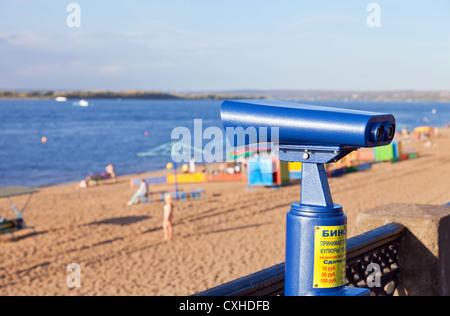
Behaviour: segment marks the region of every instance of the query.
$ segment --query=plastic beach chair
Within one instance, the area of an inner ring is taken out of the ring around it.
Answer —
[[[192,191],[191,192],[191,198],[198,199],[205,198],[205,190],[203,189],[197,189]]]
[[[152,201],[149,197],[145,196],[141,197],[140,196],[140,200],[141,204],[146,204],[148,203],[149,205]]]
[[[27,226],[24,222],[23,220],[13,220],[9,221],[5,221],[1,223],[0,224],[0,234],[5,235],[6,235],[10,234],[13,240],[15,240],[14,232],[15,232],[26,229],[33,229],[35,233],[36,232],[35,228],[31,226]]]

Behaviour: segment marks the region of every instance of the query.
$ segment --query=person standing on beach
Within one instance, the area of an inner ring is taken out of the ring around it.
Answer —
[[[174,209],[173,205],[171,201],[171,195],[169,194],[165,194],[164,197],[165,204],[163,210],[163,225],[162,225],[164,232],[164,240],[167,241],[171,241],[173,238],[172,219],[173,221],[173,209]]]

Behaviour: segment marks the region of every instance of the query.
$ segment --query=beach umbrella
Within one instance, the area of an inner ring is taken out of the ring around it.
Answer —
[[[178,193],[177,168],[177,163],[173,159],[174,157],[181,156],[180,151],[182,150],[184,154],[190,153],[190,157],[194,157],[199,154],[203,157],[205,151],[201,148],[185,144],[182,145],[178,142],[173,141],[158,146],[151,149],[145,152],[138,153],[138,157],[170,157],[172,161],[174,174],[175,188],[176,196],[178,200]],[[218,140],[217,143],[212,144],[223,144],[224,140]]]
[[[212,153],[205,152],[203,148],[198,147],[187,144],[182,144],[177,141],[173,141],[158,146],[144,152],[138,153],[138,157],[146,157],[150,156],[155,157],[168,157],[172,158],[187,155],[191,157],[195,157],[199,156],[204,157]],[[225,147],[227,140],[228,139],[224,138],[208,142],[209,148],[215,148],[219,146]],[[179,154],[182,150],[183,154]]]
[[[180,145],[179,142],[172,141],[174,142],[169,142],[156,147],[149,150],[145,152],[138,153],[138,156],[141,157],[151,156],[156,157],[169,157],[173,158],[179,151],[178,149],[181,149],[181,147],[175,148],[172,147]],[[194,153],[199,153],[203,154],[203,149],[188,145],[183,145],[184,149],[183,148],[184,151],[189,150],[191,154],[192,157],[196,154]]]
[[[186,155],[190,157],[195,157],[199,156],[203,158],[210,154],[204,151],[204,149],[187,144],[181,144],[177,141],[173,141],[155,147],[145,152],[138,153],[138,157],[168,157],[172,160],[175,179],[175,189],[178,198],[177,166],[177,165],[173,158],[179,156]],[[261,143],[248,146],[243,146],[233,147],[231,152],[228,154],[228,158],[234,160],[242,157],[247,158],[252,155],[258,153],[271,151],[272,147],[270,143]],[[217,146],[223,146],[222,149],[226,146],[228,139],[223,138],[208,142],[209,148],[214,148]]]

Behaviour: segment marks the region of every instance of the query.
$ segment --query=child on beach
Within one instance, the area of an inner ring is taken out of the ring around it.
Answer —
[[[167,241],[171,241],[173,238],[172,219],[173,221],[173,205],[171,201],[171,195],[169,194],[165,194],[164,197],[165,204],[163,210],[163,222],[162,226],[164,231],[164,240]]]

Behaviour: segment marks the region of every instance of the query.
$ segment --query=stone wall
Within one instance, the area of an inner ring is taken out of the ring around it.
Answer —
[[[424,296],[450,296],[450,206],[421,205],[413,204],[392,204],[365,211],[358,216],[356,224],[356,233],[360,234],[390,223],[398,223],[404,225],[407,229],[399,254],[399,260],[402,285],[397,291],[397,295]]]

